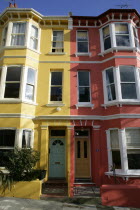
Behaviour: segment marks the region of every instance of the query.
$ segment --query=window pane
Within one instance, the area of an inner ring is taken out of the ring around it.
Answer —
[[[105,39],[104,40],[104,50],[106,50],[110,48],[111,48],[111,38],[109,37]]]
[[[2,167],[6,166],[3,164],[8,161],[7,152],[8,154],[14,151],[12,150],[14,149],[0,149],[0,166]]]
[[[5,87],[5,91],[4,98],[19,98],[19,94],[20,84],[19,83],[9,84],[11,83],[6,83]]]
[[[0,147],[14,147],[15,139],[15,130],[10,130],[6,129],[8,130],[0,130]]]
[[[108,26],[104,28],[103,29],[103,36],[104,38],[110,35],[109,26]]]
[[[26,89],[25,96],[26,99],[33,100],[34,98],[34,93],[33,95],[34,91],[34,86],[30,85],[26,85]]]
[[[20,81],[21,71],[21,67],[8,67],[7,70],[6,81]]]
[[[27,82],[29,84],[30,84],[34,85],[35,83],[35,70],[34,70],[30,68],[28,69]]]
[[[129,33],[128,30],[128,25],[126,24],[115,24],[115,30],[116,34],[128,34]]]
[[[75,132],[75,136],[89,136],[89,131],[87,130],[76,130]]]
[[[78,76],[79,86],[89,86],[89,72],[87,71],[88,72],[82,71],[84,72],[80,71],[82,72],[78,72]]]
[[[78,52],[88,52],[88,42],[78,42]]]
[[[80,141],[77,141],[77,158],[80,158],[81,156],[81,152],[80,149],[81,151],[80,146]]]
[[[21,33],[25,33],[26,25],[26,23],[13,23],[13,26],[12,33],[19,33],[17,34]]]
[[[65,136],[65,130],[51,130],[51,136]]]
[[[53,31],[53,41],[63,41],[63,31]]]
[[[132,66],[120,66],[120,76],[121,82],[135,82],[134,69],[134,67]]]
[[[31,146],[31,131],[25,130],[23,130],[22,139],[22,148],[30,148]]]
[[[30,39],[30,47],[33,49],[37,49],[38,41],[38,39],[34,39],[32,36]]]
[[[88,39],[88,35],[87,31],[78,31],[77,34],[77,40],[80,41],[87,41]]]
[[[137,99],[136,88],[135,84],[121,84],[122,99]]]
[[[125,35],[116,35],[116,45],[119,46],[130,46],[130,43],[129,36]]]
[[[25,35],[12,35],[11,40],[11,45],[13,46],[18,45],[23,46],[25,43]]]
[[[38,38],[38,28],[32,25],[31,36],[36,37],[34,38]]]
[[[107,86],[108,100],[109,101],[116,100],[116,98],[115,85],[113,84],[108,86]]]
[[[126,134],[127,148],[140,148],[140,129],[126,129]]]
[[[140,169],[140,151],[128,151],[127,158],[128,156],[128,168],[131,169]]]
[[[53,42],[53,47],[56,48],[63,48],[63,42]]]
[[[88,87],[79,87],[79,102],[90,102],[90,88]]]
[[[110,133],[111,147],[113,149],[119,149],[119,141],[118,134],[118,130],[111,130]]]
[[[116,169],[121,169],[121,164],[120,151],[112,151],[112,155],[113,165],[115,168]]]
[[[51,72],[51,85],[62,85],[62,72]]]
[[[110,70],[106,70],[106,79],[107,85],[111,83],[114,83],[114,80],[113,69],[108,69]]]
[[[87,158],[87,151],[88,153],[87,148],[87,141],[84,141],[84,158]]]
[[[53,101],[62,101],[62,87],[51,87],[51,96],[50,100]]]

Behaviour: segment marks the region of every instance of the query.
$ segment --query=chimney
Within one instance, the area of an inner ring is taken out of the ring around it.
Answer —
[[[9,3],[9,7],[12,8],[17,8],[18,7],[16,3],[12,4],[13,3]]]

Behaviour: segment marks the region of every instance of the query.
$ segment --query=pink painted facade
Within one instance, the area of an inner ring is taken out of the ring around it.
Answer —
[[[82,146],[76,147],[76,130],[80,130],[83,131],[88,130],[89,134],[88,137],[90,144],[88,152],[90,153],[90,173],[87,177],[93,181],[98,186],[106,184],[124,183],[133,178],[138,178],[140,174],[140,165],[139,161],[140,157],[140,117],[139,76],[140,60],[139,49],[140,29],[139,25],[140,17],[136,10],[118,10],[112,9],[97,17],[72,16],[73,20],[73,28],[71,31],[71,71],[70,75],[71,83],[71,124],[74,130],[71,136],[71,147],[71,186],[74,186],[75,180],[79,178],[76,169],[78,163],[76,159],[81,158],[78,154],[82,151]],[[80,86],[78,75],[81,74],[77,72],[89,72],[89,87],[87,88]],[[85,93],[85,99],[82,98],[85,90],[90,92],[90,100],[88,100]],[[88,51],[85,47],[85,53],[81,48],[87,46],[88,46]],[[116,177],[117,181],[113,177],[114,172]],[[80,139],[84,138],[81,133]],[[78,95],[81,90],[81,95]]]

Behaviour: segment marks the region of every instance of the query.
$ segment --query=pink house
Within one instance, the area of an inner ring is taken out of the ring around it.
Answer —
[[[140,32],[140,16],[136,10],[132,9],[111,9],[96,17],[86,16],[72,16],[73,22],[73,28],[71,31],[71,116],[71,124],[72,128],[71,133],[71,187],[81,182],[85,185],[85,181],[90,183],[94,183],[98,186],[105,184],[125,183],[131,179],[140,177],[140,68],[140,50],[139,46]]]

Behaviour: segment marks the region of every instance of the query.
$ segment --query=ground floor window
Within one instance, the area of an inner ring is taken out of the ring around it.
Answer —
[[[127,174],[140,173],[140,128],[127,128],[123,129],[109,129],[107,132],[108,153],[109,171],[110,171],[114,168],[116,172],[121,173]]]
[[[33,131],[30,129],[25,129],[7,128],[0,128],[0,167],[3,167],[5,162],[7,158],[7,151],[8,153],[12,151],[13,151],[15,147],[24,148],[31,148],[33,144]]]

